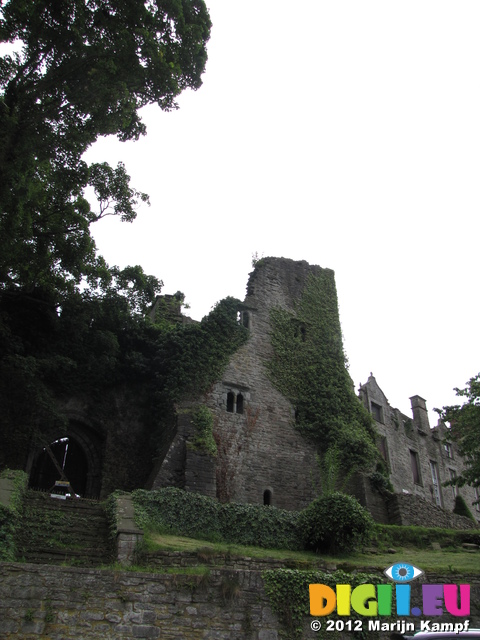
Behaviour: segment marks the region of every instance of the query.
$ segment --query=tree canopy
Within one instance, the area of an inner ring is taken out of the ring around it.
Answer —
[[[176,108],[175,98],[186,88],[198,89],[207,58],[206,49],[211,23],[203,0],[67,0],[63,2],[18,0],[7,0],[0,7],[0,42],[21,45],[20,52],[4,56],[0,61],[0,289],[31,292],[36,288],[47,289],[61,295],[76,289],[84,277],[94,278],[97,268],[104,272],[104,264],[98,259],[89,225],[110,213],[129,221],[134,220],[136,203],[147,200],[147,196],[131,188],[124,165],[113,168],[104,163],[88,166],[82,157],[87,148],[100,136],[115,134],[122,140],[136,139],[146,131],[138,111],[148,103],[157,103],[164,111]],[[86,187],[93,187],[98,200],[98,209],[93,211],[85,195]]]
[[[442,421],[450,424],[448,438],[456,442],[460,454],[464,457],[467,466],[463,472],[456,477],[455,483],[459,485],[470,484],[474,486],[480,486],[480,373],[468,380],[466,387],[462,389],[456,388],[456,395],[466,400],[463,405],[444,406],[441,410],[436,410],[439,414]]]
[[[165,374],[165,362],[182,350],[181,325],[151,322],[145,314],[161,291],[162,282],[138,266],[110,267],[97,252],[90,225],[112,214],[127,222],[135,220],[137,205],[149,198],[132,187],[124,164],[86,163],[84,153],[100,136],[115,135],[122,141],[134,140],[145,133],[140,108],[151,103],[166,111],[177,108],[176,99],[184,89],[199,89],[206,62],[211,23],[204,0],[5,0],[0,3],[0,41],[9,52],[0,59],[0,387],[0,423],[3,445],[0,457],[8,449],[12,465],[18,452],[18,464],[37,436],[41,443],[46,425],[66,423],[58,398],[77,393],[103,397],[105,391],[127,383],[148,385],[150,407],[142,407],[158,428],[170,402],[182,392],[182,380]],[[210,331],[203,325],[195,330],[204,343]],[[168,378],[167,392],[158,382]],[[236,328],[222,316],[221,324]]]

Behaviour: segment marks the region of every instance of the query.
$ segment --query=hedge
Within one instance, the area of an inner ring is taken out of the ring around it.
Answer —
[[[302,549],[302,542],[298,523],[299,513],[280,509],[270,506],[229,503],[223,504],[214,499],[200,494],[171,487],[153,491],[137,490],[132,493],[133,502],[135,506],[135,517],[137,525],[146,529],[218,541],[272,548],[281,548],[295,550]]]

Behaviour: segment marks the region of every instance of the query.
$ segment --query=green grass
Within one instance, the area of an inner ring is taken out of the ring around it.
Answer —
[[[480,551],[472,552],[466,552],[460,548],[436,550],[430,549],[420,549],[409,546],[395,546],[395,554],[380,551],[376,554],[358,552],[350,555],[334,556],[318,555],[311,552],[297,552],[221,543],[215,543],[179,536],[162,534],[151,532],[146,532],[145,539],[145,551],[150,552],[157,550],[186,551],[199,553],[200,558],[206,554],[210,556],[214,565],[214,554],[247,556],[256,559],[272,558],[285,561],[286,565],[296,564],[304,566],[324,564],[332,564],[345,570],[363,567],[373,568],[382,570],[398,561],[407,562],[416,566],[427,572],[432,571],[446,573],[473,574],[480,573]]]
[[[206,553],[211,552],[221,555],[233,555],[244,556],[261,559],[264,558],[271,558],[283,560],[295,560],[299,562],[318,562],[320,557],[315,554],[310,552],[299,552],[287,550],[268,549],[257,547],[218,542],[211,542],[180,536],[165,534],[161,534],[147,531],[145,534],[145,551],[150,552],[157,550],[184,551]]]

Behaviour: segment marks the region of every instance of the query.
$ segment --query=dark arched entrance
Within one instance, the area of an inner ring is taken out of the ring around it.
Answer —
[[[50,450],[55,457],[59,466],[69,481],[75,493],[84,496],[87,492],[87,487],[88,465],[87,458],[82,448],[74,438],[66,437],[50,444]],[[36,488],[47,490],[54,486],[55,481],[60,480],[60,474],[47,450],[43,449],[38,456],[30,477],[30,485]]]
[[[31,487],[46,490],[51,489],[57,480],[61,480],[61,475],[65,475],[71,485],[74,492],[83,497],[99,497],[101,489],[101,443],[96,433],[92,430],[79,423],[70,423],[67,433],[47,440],[49,452],[46,446],[36,450],[31,458],[29,475],[30,479],[29,483]],[[53,463],[52,456],[54,456],[57,464]]]

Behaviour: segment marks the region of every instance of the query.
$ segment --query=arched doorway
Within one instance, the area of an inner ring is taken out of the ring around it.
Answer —
[[[87,458],[82,448],[74,438],[67,437],[57,440],[49,445],[50,450],[66,477],[69,481],[74,492],[79,495],[84,496],[86,493],[87,487],[88,465]],[[55,481],[60,480],[60,474],[50,455],[45,447],[37,457],[30,478],[30,485],[36,488],[47,490],[54,486]]]
[[[100,439],[92,430],[79,423],[71,423],[67,432],[56,437],[52,436],[45,441],[45,446],[32,453],[29,466],[30,486],[37,489],[48,490],[52,488],[57,480],[61,479],[62,471],[70,483],[74,493],[84,497],[99,497],[101,489],[101,471],[102,467]],[[55,458],[56,464],[51,457]]]

